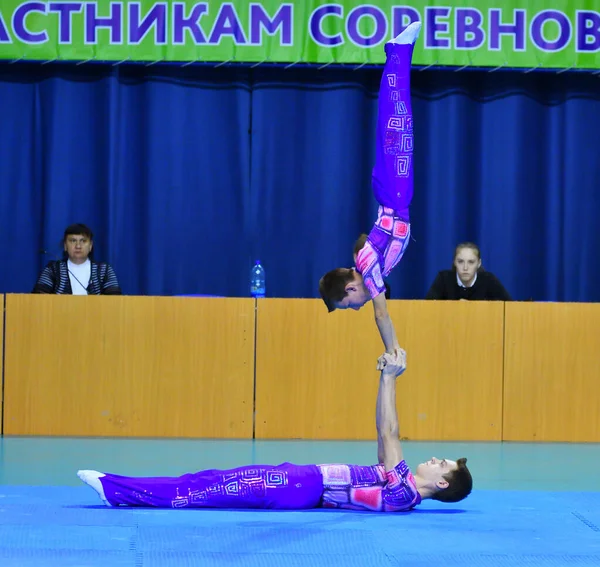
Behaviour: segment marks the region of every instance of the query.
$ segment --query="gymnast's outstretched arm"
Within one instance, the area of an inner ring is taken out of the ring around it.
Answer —
[[[387,308],[387,301],[384,293],[381,293],[373,299],[373,303],[375,319],[380,335],[384,343],[387,354],[393,354],[396,350],[400,348],[397,339],[394,326]]]
[[[400,348],[395,356],[385,354],[385,366],[381,372],[376,407],[376,422],[378,438],[378,454],[379,462],[384,464],[386,471],[392,470],[404,459],[399,438],[399,426],[396,405],[396,391],[395,386],[396,378],[406,370],[406,353]]]

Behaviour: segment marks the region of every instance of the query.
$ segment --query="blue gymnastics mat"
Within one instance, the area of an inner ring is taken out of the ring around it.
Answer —
[[[405,442],[403,446],[408,463],[419,463],[433,456],[451,457],[468,456],[475,483],[472,495],[463,502],[449,505],[427,501],[409,514],[380,514],[323,510],[301,512],[117,509],[103,507],[93,490],[83,485],[75,473],[81,467],[135,476],[156,475],[177,475],[206,468],[231,468],[242,464],[282,462],[349,462],[371,465],[376,457],[376,442],[348,442],[217,440],[168,440],[0,437],[0,567],[150,567],[221,566],[268,567],[325,566],[329,567],[436,566],[454,563],[462,567],[555,566],[571,565],[600,567],[600,495],[596,471],[600,470],[600,446],[592,444]]]
[[[491,490],[476,491],[462,503],[448,505],[427,501],[412,513],[380,514],[344,511],[316,510],[298,512],[130,509],[104,507],[89,487],[8,485],[0,486],[0,567],[126,567],[240,566],[273,567],[319,566],[336,567],[427,566],[454,563],[464,566],[600,566],[600,493]]]

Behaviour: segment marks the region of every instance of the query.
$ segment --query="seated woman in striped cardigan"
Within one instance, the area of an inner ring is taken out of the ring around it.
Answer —
[[[32,293],[47,294],[99,295],[122,295],[116,275],[112,267],[106,263],[97,263],[91,260],[93,245],[93,234],[88,226],[81,224],[72,224],[65,230],[63,239],[64,255],[63,260],[50,262],[41,273]]]

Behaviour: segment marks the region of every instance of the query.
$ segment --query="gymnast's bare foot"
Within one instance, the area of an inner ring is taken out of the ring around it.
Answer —
[[[394,39],[388,42],[394,44],[414,44],[418,38],[422,26],[421,22],[413,22],[408,26]]]
[[[97,471],[87,470],[81,470],[76,474],[83,482],[87,484],[96,491],[103,503],[107,506],[112,506],[106,499],[103,487],[101,482],[99,479],[106,475]]]

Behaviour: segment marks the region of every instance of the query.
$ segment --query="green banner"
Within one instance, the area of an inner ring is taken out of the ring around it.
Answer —
[[[314,0],[235,0],[231,2],[183,0],[154,0],[42,1],[0,0],[0,59],[25,60],[184,62],[209,62],[349,64],[356,65],[383,63],[383,44],[416,18],[424,23],[412,62],[419,66],[490,67],[576,69],[600,69],[600,2],[595,0],[414,0],[403,4],[388,0],[379,0],[369,3],[358,0],[346,0],[337,3]]]

